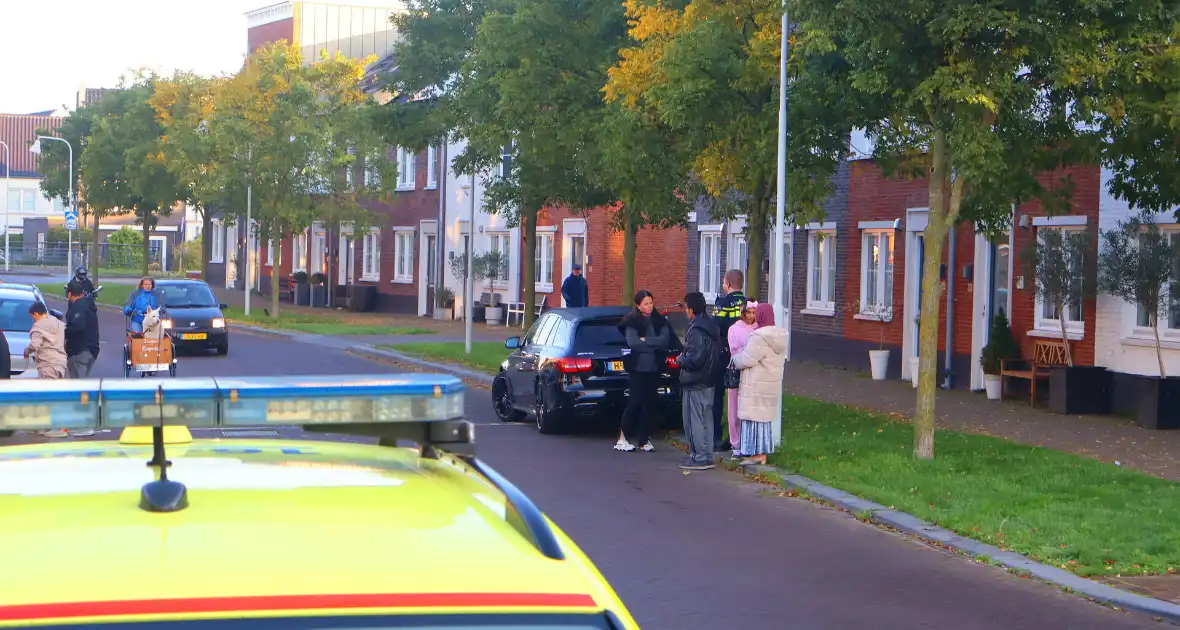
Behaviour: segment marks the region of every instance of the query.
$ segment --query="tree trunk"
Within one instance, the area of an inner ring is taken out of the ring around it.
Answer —
[[[1058,318],[1062,338],[1062,342],[1064,346],[1065,362],[1068,367],[1074,367],[1071,348],[1067,334],[1065,317],[1064,300],[1058,300],[1057,306]]]
[[[142,274],[145,278],[150,275],[150,271],[149,267],[150,263],[149,257],[152,228],[151,223],[145,220],[142,226],[143,243],[142,244],[143,253],[142,270]]]
[[[536,220],[540,209],[535,205],[529,203],[524,205],[524,213],[521,218],[521,224],[524,231],[524,246],[521,285],[524,305],[523,326],[526,330],[530,328],[535,318],[534,313],[536,303],[535,278],[536,268]]]
[[[280,266],[277,262],[277,257],[276,264],[272,265],[270,273],[271,279],[271,284],[270,299],[271,305],[270,314],[272,319],[277,319],[279,316],[280,302],[279,298],[280,292],[279,278]]]
[[[636,291],[635,286],[635,257],[638,226],[634,211],[629,207],[624,206],[625,217],[624,234],[624,269],[620,305],[631,306]],[[679,296],[670,298],[677,301]],[[666,296],[661,296],[665,299],[670,299]]]
[[[948,208],[947,189],[951,178],[946,131],[937,131],[931,147],[932,170],[930,175],[928,224],[923,237],[925,246],[924,263],[921,273],[922,297],[920,305],[919,358],[919,375],[914,426],[914,457],[921,459],[934,458],[935,410],[938,369],[937,365],[941,291],[940,272],[944,245],[954,218]]]
[[[747,244],[747,268],[745,272],[744,295],[751,299],[759,299],[761,286],[763,261],[766,255],[767,229],[767,214],[769,206],[769,198],[759,201],[755,210],[748,218],[745,232]]]
[[[206,208],[202,207],[201,213],[202,219],[201,237],[202,241],[201,254],[202,258],[200,268],[202,280],[208,283],[209,279],[209,262],[211,258],[212,248],[212,229],[213,231],[211,212]]]
[[[1160,378],[1166,378],[1167,376],[1164,362],[1162,357],[1162,353],[1158,331],[1158,316],[1153,314],[1151,320],[1155,341],[1155,346],[1160,374]]]
[[[99,282],[99,271],[101,260],[100,237],[100,213],[96,210],[92,210],[91,214],[93,226],[92,229],[92,241],[88,258],[88,267],[89,276],[93,284],[97,287]]]

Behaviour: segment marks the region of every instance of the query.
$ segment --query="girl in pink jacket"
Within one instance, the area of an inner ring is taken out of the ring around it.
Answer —
[[[757,301],[747,301],[742,311],[741,318],[730,326],[728,333],[728,341],[731,357],[736,356],[744,349],[751,335],[757,328],[755,321],[755,315],[758,305]],[[741,446],[740,431],[741,424],[738,414],[738,389],[727,389],[728,408],[729,442],[736,447]],[[731,455],[737,457],[741,454],[735,449]]]

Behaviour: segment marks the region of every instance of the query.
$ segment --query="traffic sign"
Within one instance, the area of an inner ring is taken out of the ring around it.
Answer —
[[[72,231],[78,229],[78,223],[76,215],[73,216],[67,215],[65,222],[65,229]]]
[[[74,209],[68,208],[64,210],[64,215],[67,220],[71,219],[76,221],[78,217],[77,211]]]

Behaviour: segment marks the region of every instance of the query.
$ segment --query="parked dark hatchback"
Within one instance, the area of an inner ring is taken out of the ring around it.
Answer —
[[[228,306],[219,303],[211,288],[204,282],[196,280],[158,280],[156,284],[166,314],[165,325],[171,327],[176,347],[210,350],[216,350],[219,355],[227,355],[229,347],[229,335],[223,311]]]
[[[493,404],[498,417],[504,422],[519,422],[532,415],[541,434],[570,432],[606,418],[619,419],[626,405],[628,393],[628,378],[623,366],[623,358],[629,351],[624,337],[618,328],[620,321],[632,309],[625,307],[554,308],[540,316],[523,338],[513,337],[506,341],[506,347],[513,350],[504,363],[493,384]],[[681,406],[677,357],[682,346],[674,325],[673,346],[662,370],[659,393],[668,426],[679,426]]]

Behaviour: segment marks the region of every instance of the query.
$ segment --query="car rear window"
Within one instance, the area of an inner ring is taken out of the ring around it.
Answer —
[[[623,333],[619,331],[618,326],[621,318],[609,318],[607,319],[595,319],[579,322],[575,330],[574,341],[575,350],[590,350],[605,347],[626,347],[626,341]]]
[[[24,299],[6,298],[0,299],[0,329],[12,332],[30,332],[33,321],[28,309],[34,302],[30,293],[30,299]]]

